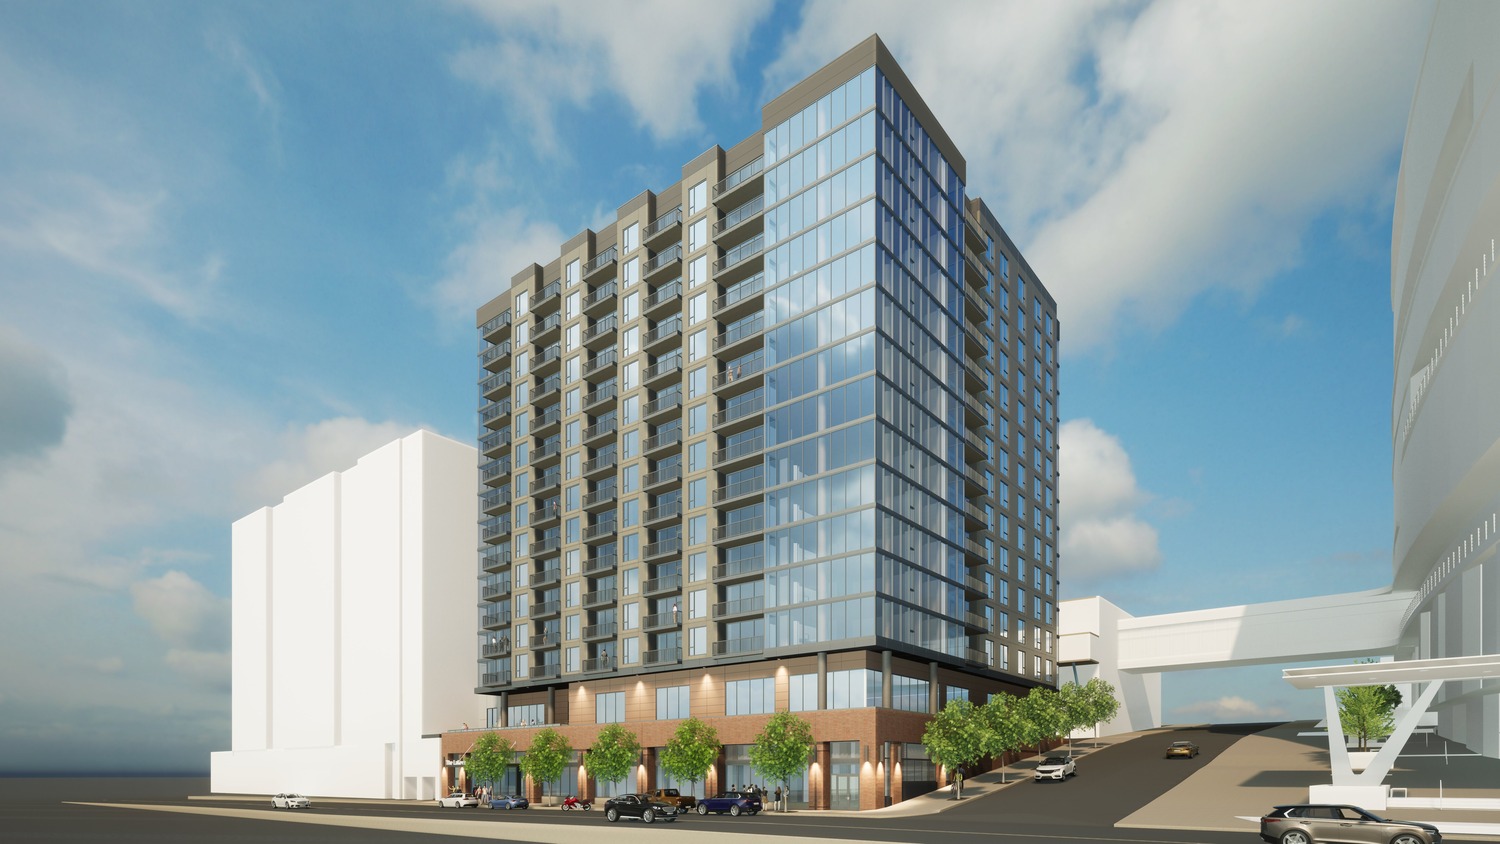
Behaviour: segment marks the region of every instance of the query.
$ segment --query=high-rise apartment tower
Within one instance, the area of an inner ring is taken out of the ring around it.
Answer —
[[[672,784],[654,758],[680,719],[692,714],[715,725],[726,747],[708,788],[756,782],[745,751],[771,711],[793,709],[811,721],[819,747],[792,800],[813,807],[870,808],[932,789],[940,778],[918,744],[927,716],[949,701],[1054,684],[1058,324],[1055,303],[981,200],[965,196],[966,162],[880,40],[872,37],[763,107],[761,130],[727,150],[715,146],[682,167],[682,181],[629,199],[609,228],[576,234],[547,265],[525,267],[502,294],[479,309],[481,454],[478,691],[498,696],[490,723],[524,747],[536,724],[554,725],[582,749],[604,723],[626,722],[647,747],[635,782],[593,783],[575,767],[564,775],[564,792],[604,793]],[[457,760],[473,735],[449,737],[444,750]]]

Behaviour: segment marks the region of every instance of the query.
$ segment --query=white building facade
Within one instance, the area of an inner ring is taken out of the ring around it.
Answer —
[[[1500,653],[1500,564],[1495,555],[1500,534],[1500,306],[1500,293],[1493,291],[1500,222],[1500,60],[1492,38],[1500,28],[1500,6],[1487,3],[1441,3],[1436,11],[1407,127],[1394,212],[1391,285],[1395,358],[1392,413],[1392,466],[1394,489],[1393,586],[1415,592],[1401,623],[1398,659],[1442,659]],[[1500,754],[1500,687],[1495,681],[1448,682],[1435,701],[1439,733],[1493,758]]]
[[[258,510],[233,524],[231,750],[211,754],[212,790],[221,793],[272,793],[283,791],[342,797],[431,799],[442,782],[438,733],[483,720],[484,699],[472,694],[475,653],[471,645],[477,473],[476,448],[421,430],[369,453],[349,470],[331,473],[289,494],[280,504]]]

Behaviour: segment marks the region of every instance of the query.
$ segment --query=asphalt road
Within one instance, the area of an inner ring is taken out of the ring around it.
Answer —
[[[1099,750],[1081,759],[1077,778],[1063,783],[1023,782],[981,797],[969,798],[941,814],[912,817],[847,817],[805,812],[760,817],[696,816],[648,828],[652,842],[713,833],[867,841],[1026,844],[1112,842],[1143,844],[1254,844],[1256,834],[1113,828],[1114,823],[1174,786],[1241,737],[1260,727],[1216,728],[1159,734]],[[267,805],[242,801],[186,800],[184,794],[207,794],[206,780],[101,780],[0,780],[0,842],[263,842],[454,842],[452,835],[285,822]],[[638,838],[648,830],[638,822],[608,824],[600,810],[587,813],[532,810],[512,812],[439,808],[432,804],[324,804],[310,811],[307,818],[346,818],[351,822],[397,823],[430,819],[458,822],[447,830],[461,837],[470,823],[491,838],[503,824],[503,838],[513,841],[620,841]],[[264,819],[224,817],[69,804],[69,800],[195,808],[214,807],[265,815]],[[1164,760],[1161,752],[1169,741],[1186,738],[1200,744],[1204,753],[1196,760]]]

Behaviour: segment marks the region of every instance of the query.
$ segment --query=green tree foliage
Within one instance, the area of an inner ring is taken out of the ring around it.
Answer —
[[[1339,707],[1339,717],[1345,734],[1357,736],[1360,751],[1368,750],[1368,739],[1389,735],[1395,728],[1393,712],[1400,699],[1399,693],[1391,686],[1361,686],[1338,688],[1335,694]]]
[[[1074,728],[1092,727],[1115,718],[1119,711],[1120,705],[1114,686],[1100,677],[1095,677],[1082,686],[1086,719]]]
[[[494,732],[489,732],[480,736],[469,751],[464,763],[464,768],[470,781],[493,787],[496,782],[502,779],[507,767],[512,762],[515,748],[513,742],[502,738]]]
[[[600,731],[593,745],[585,752],[584,763],[588,772],[596,781],[613,782],[623,779],[629,774],[640,754],[640,741],[634,733],[619,724],[610,724]]]
[[[789,710],[774,713],[749,750],[750,762],[755,771],[767,780],[787,786],[792,778],[806,770],[814,745],[811,727],[807,721]]]
[[[521,771],[545,788],[546,784],[558,779],[573,755],[573,749],[562,734],[549,727],[538,732],[520,764]]]
[[[1066,732],[1066,714],[1059,695],[1055,690],[1041,687],[1035,687],[1019,702],[1020,720],[1024,726],[1023,733],[1024,745],[1039,746],[1046,741],[1060,737]]]
[[[1027,726],[1023,721],[1021,699],[1004,693],[1000,693],[992,696],[980,709],[982,729],[981,739],[984,755],[998,760],[1008,753],[1027,745]],[[1002,784],[1005,776],[1002,765]]]
[[[985,755],[985,741],[986,725],[981,708],[976,707],[967,700],[950,700],[927,724],[922,740],[930,759],[946,768],[951,774],[959,769],[972,765]]]
[[[691,782],[696,792],[696,784],[705,777],[706,773],[716,760],[721,746],[716,730],[695,717],[690,717],[681,724],[661,752],[659,758],[663,769],[674,778]]]

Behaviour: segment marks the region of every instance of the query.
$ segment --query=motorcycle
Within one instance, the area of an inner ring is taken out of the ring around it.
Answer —
[[[569,796],[562,802],[561,807],[564,810],[582,810],[586,811],[591,810],[591,803],[580,799],[576,796]]]

